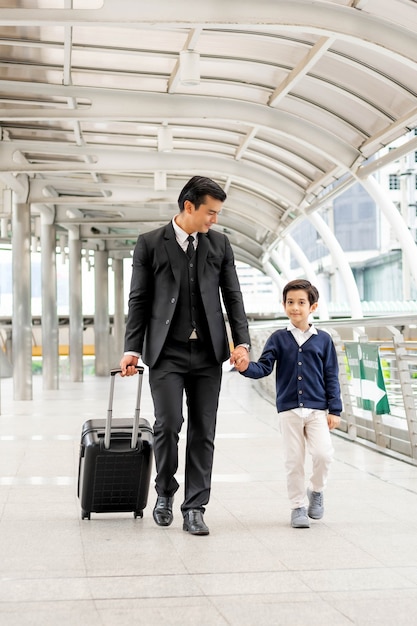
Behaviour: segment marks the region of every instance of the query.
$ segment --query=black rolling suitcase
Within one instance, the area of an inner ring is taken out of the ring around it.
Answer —
[[[111,370],[110,392],[107,419],[94,419],[86,421],[82,426],[78,480],[78,496],[80,500],[82,519],[90,519],[91,512],[101,513],[133,511],[135,517],[142,517],[147,503],[152,467],[153,449],[153,431],[148,421],[139,417],[140,413],[140,404],[144,367],[138,367],[138,382],[136,406],[133,420],[123,419],[112,419],[115,376],[122,370],[118,369]]]

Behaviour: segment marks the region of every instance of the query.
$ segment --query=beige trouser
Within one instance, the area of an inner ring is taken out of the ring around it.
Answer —
[[[306,487],[305,482],[305,456],[306,446],[312,458],[312,472],[309,486],[312,491],[321,492],[325,487],[329,469],[333,456],[333,447],[327,420],[327,411],[315,410],[305,417],[301,417],[295,412],[291,410],[279,412],[283,441],[288,495],[292,509],[305,506]]]

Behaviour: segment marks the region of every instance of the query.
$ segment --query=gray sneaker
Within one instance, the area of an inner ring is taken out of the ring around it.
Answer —
[[[291,526],[294,528],[309,528],[310,524],[305,507],[300,507],[292,510],[291,517]]]
[[[309,502],[308,511],[308,516],[313,519],[317,520],[322,518],[324,513],[323,498],[323,492],[317,492],[307,489],[307,494]]]

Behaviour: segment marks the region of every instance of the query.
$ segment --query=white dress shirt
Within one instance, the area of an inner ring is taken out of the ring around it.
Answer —
[[[188,238],[189,234],[184,231],[181,227],[179,227],[175,220],[175,215],[172,222],[177,242],[185,253],[187,251],[188,243]],[[196,231],[190,234],[194,237],[193,245],[196,250],[198,243],[198,236],[197,238],[198,232]]]

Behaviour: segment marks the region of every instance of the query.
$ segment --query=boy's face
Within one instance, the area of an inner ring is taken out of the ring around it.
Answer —
[[[291,290],[287,292],[286,300],[283,304],[285,312],[293,325],[303,331],[307,329],[309,325],[309,315],[317,309],[318,303],[310,305],[307,292],[304,290]]]

